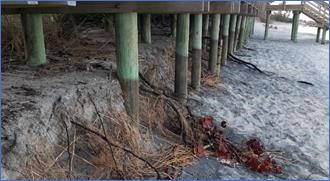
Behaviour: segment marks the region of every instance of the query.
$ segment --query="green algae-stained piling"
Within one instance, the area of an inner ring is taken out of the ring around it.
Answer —
[[[245,26],[244,35],[243,44],[246,44],[247,42],[248,37],[249,35],[248,36],[249,32],[248,33],[249,29],[249,17],[246,17]]]
[[[237,17],[237,15],[231,15],[230,18],[229,36],[228,48],[228,52],[231,53],[233,53],[235,37],[235,32]],[[226,65],[226,62],[225,63]]]
[[[104,28],[106,32],[111,33],[115,32],[114,31],[113,15],[111,14],[107,14],[105,18],[104,24]]]
[[[245,43],[251,35],[251,17],[247,17],[247,25],[246,32],[247,30],[246,36],[246,38]]]
[[[269,25],[270,19],[270,17],[271,11],[266,11],[266,20],[265,25],[264,40],[266,40],[268,36]]]
[[[151,44],[151,16],[150,14],[143,14],[142,17],[142,33],[141,31],[142,42],[149,44]]]
[[[192,37],[192,67],[191,80],[191,84],[193,88],[198,90],[200,87],[201,67],[201,60],[202,50],[201,52],[202,44],[202,18],[203,20],[202,14],[194,14],[193,22]]]
[[[238,14],[235,30],[235,34],[234,47],[234,51],[238,50],[237,49],[237,45],[238,43],[239,33],[241,24],[242,16],[239,16]]]
[[[32,67],[37,67],[46,63],[46,58],[45,47],[43,29],[42,19],[42,15],[38,14],[22,14],[21,17],[22,25],[24,34],[25,52],[25,57],[28,65]]]
[[[187,95],[187,74],[188,64],[189,32],[189,14],[185,13],[186,14],[178,14],[177,29],[176,45],[175,66],[175,83],[174,92],[178,99],[181,103],[185,103],[185,102]]]
[[[177,24],[177,15],[176,14],[172,14],[171,19],[171,36],[174,38],[176,38]]]
[[[242,48],[242,47],[244,43],[245,32],[246,22],[246,16],[242,16],[242,19],[240,29],[239,38],[237,47],[238,49]]]
[[[212,17],[211,37],[210,46],[209,60],[208,64],[208,68],[211,73],[216,73],[216,67],[218,55],[218,50],[219,32],[220,18],[220,14],[213,14]]]
[[[252,30],[251,34],[253,35],[254,33],[255,21],[255,17],[252,17],[252,28],[251,32]]]
[[[209,33],[208,34],[209,28],[209,14],[204,14],[203,17],[203,27],[202,34],[203,40],[202,38],[203,49],[206,49],[207,45],[207,43],[208,41],[204,38],[207,37]]]
[[[223,24],[222,37],[223,41],[222,48],[221,63],[222,65],[226,65],[227,61],[228,47],[229,32],[230,16],[229,14],[226,14],[222,17],[224,17]]]
[[[220,75],[221,65],[221,58],[223,43],[223,39],[222,35],[223,29],[224,15],[223,13],[220,17],[220,26],[219,35],[218,52],[217,65],[216,70],[216,74],[219,78]]]
[[[249,37],[252,37],[253,33],[253,28],[254,24],[253,23],[253,18],[255,17],[250,17],[250,26],[249,33]]]
[[[327,29],[326,27],[323,27],[322,35],[321,44],[325,44],[325,41]]]
[[[243,42],[246,42],[248,38],[250,35],[249,36],[250,24],[250,17],[247,17],[246,20],[246,28],[245,32],[246,30],[245,37],[245,41]]]
[[[298,11],[293,11],[293,20],[292,27],[291,40],[295,42],[297,41],[297,36],[299,24],[299,16],[300,12]]]
[[[119,13],[115,15],[116,41],[116,51],[117,71],[118,77],[122,88],[125,101],[125,106],[128,113],[132,118],[134,120],[138,121],[139,111],[139,103],[138,105],[139,97],[139,87],[138,64],[138,41],[137,18],[137,13]]]
[[[316,41],[317,42],[319,42],[320,35],[321,31],[321,27],[317,27]]]

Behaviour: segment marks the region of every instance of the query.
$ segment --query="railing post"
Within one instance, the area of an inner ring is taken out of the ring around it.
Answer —
[[[24,35],[25,57],[26,60],[28,65],[32,67],[37,67],[47,63],[46,58],[45,47],[43,29],[42,19],[42,15],[40,14],[22,14],[21,17],[22,24]]]
[[[202,44],[202,18],[203,20],[202,14],[195,14],[193,20],[192,41],[192,69],[191,76],[192,86],[193,88],[198,90],[200,86],[201,68],[201,60],[202,50],[201,52]]]
[[[178,14],[177,28],[176,47],[175,68],[175,84],[174,88],[175,94],[178,98],[179,102],[184,103],[186,99],[187,95],[187,79],[188,59],[189,37],[189,14],[185,13],[186,14]]]
[[[219,34],[220,18],[220,14],[213,14],[212,17],[211,37],[210,46],[210,50],[209,59],[208,68],[211,73],[216,73],[216,67],[218,55],[218,48]]]
[[[138,121],[139,115],[139,87],[138,64],[138,36],[137,13],[119,13],[115,15],[116,43],[116,49],[117,71],[118,77],[123,91],[125,103],[126,110],[133,120]]]

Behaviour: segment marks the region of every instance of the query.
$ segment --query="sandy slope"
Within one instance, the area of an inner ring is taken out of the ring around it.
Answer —
[[[203,88],[198,94],[191,93],[191,97],[200,101],[189,100],[193,113],[200,116],[207,115],[213,115],[217,120],[226,119],[232,129],[228,131],[238,143],[252,136],[258,137],[268,149],[285,151],[284,156],[288,159],[292,159],[296,162],[280,161],[285,170],[283,175],[266,175],[253,173],[240,166],[236,168],[228,167],[211,158],[202,160],[196,165],[185,169],[181,178],[186,179],[210,178],[227,179],[281,178],[290,179],[327,179],[329,170],[328,159],[329,133],[328,116],[328,44],[322,45],[315,43],[315,34],[299,32],[297,44],[290,41],[290,24],[278,24],[274,22],[278,29],[270,29],[268,41],[262,41],[264,29],[263,24],[257,22],[255,26],[255,34],[246,46],[257,51],[242,49],[237,54],[245,55],[240,58],[255,64],[269,75],[263,74],[232,62],[222,68],[221,81],[226,90],[221,91],[210,88]],[[315,85],[313,86],[297,82],[298,81],[306,81]]]

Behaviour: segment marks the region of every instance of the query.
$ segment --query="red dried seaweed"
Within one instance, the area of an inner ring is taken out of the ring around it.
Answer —
[[[205,150],[202,144],[196,144],[193,150],[194,154],[199,157],[205,156]]]
[[[203,128],[208,129],[212,129],[213,127],[213,117],[211,116],[207,116],[205,117],[201,119],[200,118],[200,122]]]
[[[255,154],[260,155],[263,153],[264,153],[264,148],[257,139],[253,138],[253,139],[248,140],[246,143],[248,147],[248,149],[254,152]]]
[[[213,123],[213,116],[207,116],[200,119],[201,130],[200,130],[203,134],[208,136],[202,138],[209,138],[206,140],[201,140],[199,141],[210,143],[211,147],[209,147],[205,150],[202,144],[196,144],[193,150],[195,155],[200,157],[205,155],[205,151],[210,151],[215,157],[219,157],[228,161],[231,163],[235,163],[235,162],[244,164],[247,168],[253,171],[261,173],[274,173],[279,174],[283,172],[283,169],[277,163],[277,162],[268,155],[265,154],[265,150],[263,145],[255,138],[248,140],[246,143],[247,148],[243,148],[239,149],[232,145],[225,137],[222,131],[216,127]],[[220,125],[223,129],[227,128],[227,122],[223,120]]]

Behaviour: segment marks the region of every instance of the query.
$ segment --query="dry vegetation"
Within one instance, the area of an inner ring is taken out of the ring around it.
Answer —
[[[61,143],[48,143],[46,138],[42,139],[35,148],[36,152],[28,158],[26,166],[17,171],[21,173],[21,179],[133,179],[154,178],[173,179],[177,177],[183,167],[194,163],[195,159],[191,147],[193,140],[192,129],[189,121],[190,117],[187,110],[165,91],[147,82],[142,81],[140,101],[141,106],[140,123],[133,122],[125,113],[115,113],[109,109],[109,115],[100,115],[95,107],[96,120],[72,120],[65,110],[57,110],[63,125],[64,135],[58,135],[62,139]],[[103,46],[113,46],[111,41],[101,43],[96,40],[84,40],[78,37],[79,27],[84,26],[95,26],[91,22],[95,16],[87,17],[76,17],[60,15],[46,15],[44,22],[44,33],[47,52],[47,57],[50,63],[36,73],[48,75],[52,72],[60,72],[64,70],[77,70],[78,62],[70,64],[70,60],[65,57],[69,54],[72,59],[82,57],[113,53],[103,50]],[[2,33],[2,59],[8,61],[3,64],[7,65],[16,62],[24,65],[24,48],[23,35],[19,16],[3,16]],[[173,70],[169,68],[166,73],[173,74]]]
[[[23,179],[75,179],[79,178],[98,179],[132,179],[157,178],[157,171],[161,178],[173,179],[178,175],[181,168],[194,163],[194,157],[191,149],[182,145],[167,141],[162,143],[158,137],[154,137],[150,127],[142,126],[141,131],[136,127],[136,123],[132,122],[125,114],[120,113],[116,114],[111,111],[111,114],[98,117],[93,123],[81,125],[80,123],[72,122],[68,140],[60,145],[52,145],[48,143],[40,143],[36,150],[41,150],[31,157],[26,167],[20,170]],[[156,125],[160,120],[150,114],[149,125]],[[50,149],[54,146],[57,149]],[[49,145],[45,148],[44,145]],[[148,165],[147,162],[153,166]]]

